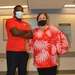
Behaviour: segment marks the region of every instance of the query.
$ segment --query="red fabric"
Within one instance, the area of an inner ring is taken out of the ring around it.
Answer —
[[[29,24],[23,21],[19,21],[14,17],[9,19],[6,21],[6,26],[7,34],[8,38],[6,48],[7,51],[25,51],[26,49],[25,44],[26,46],[26,40],[24,38],[12,36],[11,31],[10,33],[10,29],[13,27],[16,27],[21,30],[30,30],[30,26],[28,25]]]
[[[52,25],[49,26],[49,27],[43,30],[38,29],[40,28],[35,28],[33,32],[33,36],[34,34],[33,39],[30,39],[28,44],[29,48],[29,50],[33,52],[34,54],[34,65],[38,68],[43,68],[50,67],[58,65],[58,54],[63,54],[67,52],[69,47],[67,39],[64,33],[59,30],[59,29]]]

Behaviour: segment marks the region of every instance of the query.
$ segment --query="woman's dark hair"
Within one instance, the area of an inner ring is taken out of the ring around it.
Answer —
[[[40,13],[39,13],[37,17],[37,22],[39,17],[41,14],[43,14],[47,17],[45,18],[48,19],[48,17],[46,13],[42,12]]]

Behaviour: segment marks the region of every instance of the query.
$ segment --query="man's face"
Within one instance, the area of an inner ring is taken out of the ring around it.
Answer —
[[[14,9],[14,17],[18,18],[16,19],[21,19],[23,15],[23,8],[22,7],[18,7]]]
[[[19,11],[23,12],[23,8],[19,7],[17,7],[15,11]]]
[[[20,11],[23,12],[23,8],[19,7],[18,7],[14,10],[14,14],[15,16],[16,12]]]

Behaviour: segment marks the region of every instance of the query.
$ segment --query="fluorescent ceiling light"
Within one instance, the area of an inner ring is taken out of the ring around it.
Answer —
[[[63,6],[65,7],[75,7],[75,4],[67,4],[65,5]]]
[[[0,8],[14,8],[16,6],[0,6]],[[26,5],[22,5],[23,8],[27,8],[29,6]]]

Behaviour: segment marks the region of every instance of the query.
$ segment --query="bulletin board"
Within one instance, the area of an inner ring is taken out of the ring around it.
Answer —
[[[65,33],[68,39],[69,43],[73,42],[72,41],[71,36],[71,23],[59,23],[59,29]]]

